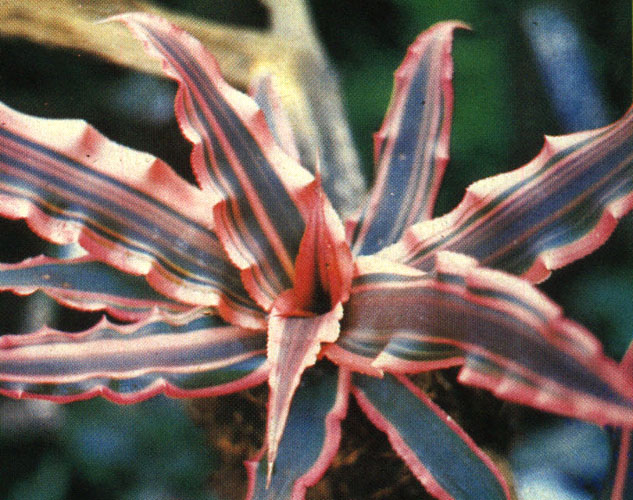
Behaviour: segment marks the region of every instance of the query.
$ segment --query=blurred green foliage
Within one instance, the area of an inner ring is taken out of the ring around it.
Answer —
[[[186,416],[180,403],[161,396],[133,406],[118,406],[100,399],[75,403],[65,407],[57,425],[49,428],[39,426],[36,421],[17,435],[6,425],[0,425],[0,468],[3,479],[0,483],[0,498],[11,500],[115,499],[128,500],[178,498],[184,500],[211,499],[204,491],[205,475],[216,463],[216,458],[205,446],[203,431],[196,428]],[[22,402],[8,403],[18,410]]]
[[[520,25],[520,13],[537,1],[472,0],[310,0],[317,29],[341,77],[344,99],[366,173],[372,175],[372,135],[379,127],[391,93],[393,73],[416,35],[435,21],[458,18],[470,24],[474,31],[457,33],[454,49],[455,69],[455,104],[451,159],[438,205],[438,214],[447,212],[460,200],[468,183],[519,166],[533,157],[541,147],[544,133],[555,134],[561,132],[537,73],[534,60]],[[207,498],[203,492],[204,478],[215,462],[205,447],[202,433],[190,424],[180,404],[161,399],[123,408],[101,400],[78,403],[63,409],[63,425],[58,432],[47,431],[18,434],[0,427],[0,498],[49,500],[60,499],[120,499]],[[175,89],[171,83],[147,77],[138,78],[128,71],[75,52],[56,50],[16,40],[0,40],[0,100],[23,111],[43,116],[84,118],[114,140],[162,157],[189,179],[189,146],[179,135],[175,121],[150,120],[121,108],[121,93],[131,92],[142,104]],[[574,318],[589,326],[605,343],[608,354],[620,357],[633,333],[633,227],[629,216],[620,226],[609,243],[593,255],[562,270],[543,287]],[[613,120],[623,113],[631,101],[631,5],[629,0],[561,0],[555,3],[577,22]],[[225,22],[264,27],[267,12],[253,0],[162,0],[164,6]],[[20,222],[2,225],[7,241],[23,241],[25,245],[0,247],[1,261],[13,261],[42,252],[45,246],[26,234]],[[0,308],[1,332],[20,331],[14,304],[23,301],[4,295]],[[63,317],[54,326],[78,330],[99,315],[73,316],[73,321]]]

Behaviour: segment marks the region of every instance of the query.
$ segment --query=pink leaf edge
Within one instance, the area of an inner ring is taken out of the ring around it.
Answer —
[[[341,424],[347,413],[349,397],[351,386],[351,373],[347,370],[340,368],[336,400],[332,409],[327,415],[325,421],[325,432],[324,445],[318,458],[310,469],[294,483],[290,500],[304,500],[307,488],[315,485],[324,475],[338,451],[342,435]],[[256,484],[258,467],[266,452],[265,445],[253,458],[244,462],[247,473],[248,483],[245,500],[253,500]]]
[[[116,318],[123,321],[140,321],[151,315],[152,311],[160,309],[165,316],[172,314],[178,315],[199,307],[177,302],[171,302],[166,296],[163,303],[157,300],[132,299],[116,296],[116,300],[123,308],[116,307],[105,302],[106,293],[80,292],[62,287],[57,287],[49,291],[47,286],[0,286],[0,291],[7,291],[22,296],[30,295],[40,290],[61,305],[75,310],[92,312],[103,311]],[[0,263],[0,272],[4,270],[13,270],[27,267],[61,263],[65,260],[42,255],[38,255],[14,264]],[[78,263],[101,262],[89,255],[86,255],[66,260],[70,263]],[[124,306],[145,308],[148,310],[141,312],[127,311]],[[168,309],[163,305],[168,302]]]
[[[159,200],[178,213],[187,206],[187,217],[213,233],[214,225],[208,194],[189,184],[181,178],[164,162],[146,153],[142,153],[112,142],[82,120],[63,120],[32,117],[0,104],[0,119],[5,127],[11,130],[37,130],[37,142],[82,163],[86,157],[90,157],[90,167],[97,172],[104,173],[130,187]],[[94,232],[83,224],[58,220],[42,211],[32,202],[7,195],[0,195],[0,214],[10,219],[24,219],[30,229],[37,235],[53,243],[62,245],[77,242],[92,256],[124,272],[145,277],[150,286],[170,298],[191,305],[215,306],[228,321],[239,323],[246,327],[259,328],[263,327],[263,319],[254,317],[215,290],[189,283],[184,286],[170,275],[155,258],[139,254]],[[63,138],[59,131],[61,126],[64,131]]]
[[[440,217],[413,225],[403,235],[399,241],[381,250],[380,255],[385,258],[396,261],[405,262],[424,246],[431,245],[454,227],[478,205],[487,201],[491,193],[499,192],[505,186],[516,178],[527,177],[543,167],[553,156],[567,148],[592,137],[597,137],[607,132],[613,133],[631,126],[633,122],[633,105],[619,120],[602,128],[558,136],[545,136],[543,146],[535,158],[526,164],[516,169],[477,181],[467,188],[464,198],[452,211]],[[544,282],[552,272],[588,255],[604,244],[614,231],[619,220],[633,209],[633,192],[614,200],[605,206],[599,220],[589,232],[580,238],[558,248],[548,250],[538,255],[530,267],[522,273],[521,277],[533,283]]]
[[[0,394],[15,399],[31,399],[46,400],[57,403],[68,403],[85,400],[100,396],[116,404],[134,404],[148,399],[160,394],[175,398],[193,398],[212,397],[230,394],[248,389],[263,384],[268,378],[270,369],[267,361],[245,377],[218,386],[196,389],[182,389],[160,378],[148,386],[137,392],[119,393],[105,386],[96,386],[84,392],[68,395],[56,395],[32,393],[21,389],[11,390],[0,388]],[[60,335],[69,339],[86,337],[103,328],[109,328],[124,335],[129,334],[146,325],[156,322],[163,322],[176,326],[183,325],[204,314],[204,308],[198,308],[179,314],[167,314],[160,310],[155,310],[145,319],[136,323],[122,325],[110,322],[105,316],[97,324],[87,330],[77,333],[70,333],[54,330],[46,326],[33,333],[17,335],[6,334],[0,337],[0,349],[9,348],[15,345],[22,345],[35,344],[41,339],[54,334]]]
[[[268,283],[261,268],[267,264],[258,261],[263,256],[253,254],[236,235],[227,215],[234,201],[225,197],[223,184],[211,176],[206,164],[203,145],[205,139],[195,127],[188,115],[191,108],[192,94],[198,90],[187,85],[183,76],[151,41],[150,27],[169,34],[188,50],[204,70],[217,91],[228,104],[257,143],[259,150],[274,171],[286,191],[305,219],[310,215],[297,199],[301,191],[314,180],[312,174],[284,152],[275,140],[268,126],[263,112],[249,96],[231,87],[223,78],[216,60],[201,43],[180,28],[157,16],[143,13],[131,13],[112,17],[107,20],[123,22],[142,43],[148,53],[160,60],[165,74],[178,82],[175,104],[176,117],[183,134],[193,145],[191,161],[195,177],[202,189],[211,195],[214,215],[216,222],[214,229],[232,263],[241,270],[242,283],[253,299],[267,312],[271,309],[274,298],[282,289],[277,286],[273,276]],[[240,170],[239,175],[249,202],[261,228],[273,250],[283,270],[291,278],[295,277],[293,257],[288,254],[281,239],[275,230],[275,226],[249,181],[246,173]],[[240,163],[229,148],[222,152],[229,157],[233,168]],[[217,131],[218,125],[211,120],[212,127]],[[219,135],[224,136],[225,131],[219,130]]]
[[[626,487],[627,478],[629,471],[629,459],[633,429],[633,422],[628,426],[623,426],[620,430],[621,434],[620,441],[620,446],[617,458],[615,475],[610,500],[624,500],[624,491]],[[621,368],[629,374],[633,369],[633,341],[626,351],[620,363]]]
[[[392,447],[428,492],[440,500],[453,500],[452,496],[442,487],[409,447],[397,430],[373,405],[359,388],[352,388],[352,392],[362,410],[376,427],[386,434]],[[501,485],[507,500],[511,499],[510,490],[505,479],[494,463],[457,424],[452,418],[448,415],[406,377],[399,375],[395,377],[409,390],[434,412],[441,420],[457,434],[472,451],[491,471]]]
[[[274,308],[269,324],[268,335],[268,361],[270,365],[269,385],[270,389],[267,410],[266,444],[268,455],[268,482],[270,479],[274,463],[290,410],[292,399],[305,369],[317,361],[322,342],[334,342],[339,334],[340,328],[339,321],[343,313],[343,307],[339,304],[329,312],[318,316],[302,318],[288,318],[277,315]]]

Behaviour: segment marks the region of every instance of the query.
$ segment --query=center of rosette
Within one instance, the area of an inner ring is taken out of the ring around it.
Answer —
[[[293,288],[287,290],[276,299],[270,315],[268,330],[268,359],[270,364],[268,416],[266,438],[269,481],[273,470],[273,465],[285,426],[293,396],[304,370],[316,362],[323,342],[334,342],[338,338],[343,310],[342,304],[349,299],[353,269],[353,258],[345,237],[343,225],[322,190],[319,174],[302,194],[301,205],[308,208],[304,213],[306,225],[296,258]]]
[[[296,316],[310,316],[324,314],[348,300],[353,271],[353,258],[345,237],[343,224],[329,202],[321,187],[320,177],[318,173],[315,179],[302,194],[304,198],[302,205],[307,207],[305,231],[301,241],[295,263],[295,272],[293,288],[281,294],[276,300],[273,308],[277,314],[289,317]]]

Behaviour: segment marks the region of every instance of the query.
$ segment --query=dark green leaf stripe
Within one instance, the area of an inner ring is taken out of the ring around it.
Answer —
[[[399,284],[393,278],[381,284],[371,278],[365,284],[363,272],[356,280],[341,326],[341,334],[336,344],[341,349],[373,360],[373,369],[400,372],[416,372],[439,366],[428,359],[443,351],[430,345],[443,346],[447,360],[455,361],[456,350],[466,356],[467,363],[460,375],[460,379],[486,388],[502,396],[547,410],[598,422],[621,422],[633,416],[633,385],[629,376],[601,352],[598,341],[580,326],[562,318],[560,311],[539,292],[521,279],[499,272],[476,267],[475,263],[462,256],[441,254],[437,265],[442,274],[453,274],[462,278],[464,284],[450,283],[421,274],[417,284],[409,279]],[[498,367],[502,373],[491,373],[493,367]]]
[[[450,250],[474,256],[487,266],[501,269],[537,281],[546,278],[549,272],[589,253],[603,243],[611,233],[618,219],[628,212],[633,204],[633,110],[629,111],[620,121],[602,129],[565,136],[548,138],[542,151],[532,162],[517,170],[478,182],[469,188],[466,196],[456,209],[442,218],[417,224],[407,231],[400,242],[385,250],[383,256],[426,270],[432,269],[435,254],[440,250]]]
[[[252,461],[246,463],[249,479],[249,490],[246,500],[296,500],[303,499],[307,487],[315,484],[325,472],[338,449],[341,434],[340,423],[346,413],[350,382],[348,373],[342,370],[339,375],[318,365],[307,370],[293,399],[285,431],[279,447],[270,484],[266,487],[267,464],[264,451]]]
[[[153,286],[166,295],[194,304],[217,305],[219,296],[239,308],[255,310],[255,306],[242,287],[238,271],[230,263],[212,229],[212,219],[209,215],[210,205],[204,194],[178,177],[168,166],[152,157],[112,143],[81,121],[47,120],[22,115],[3,106],[0,110],[0,117],[4,128],[0,129],[0,210],[5,216],[26,218],[37,233],[55,243],[63,244],[78,240],[92,254],[99,259],[133,274],[146,274]]]
[[[215,317],[193,314],[176,321],[156,315],[137,325],[117,326],[104,320],[88,331],[78,334],[68,334],[45,328],[35,333],[15,336],[7,335],[0,338],[0,393],[16,397],[36,397],[64,402],[100,395],[117,402],[134,402],[162,392],[175,396],[188,397],[218,394],[239,390],[265,381],[267,370],[265,366],[266,332],[246,330],[231,326],[222,326]]]
[[[382,379],[356,375],[354,379],[354,393],[361,407],[376,426],[388,435],[391,445],[421,482],[434,497],[442,499],[463,500],[479,499],[496,500],[509,499],[509,488],[493,463],[475,444],[459,426],[416,387],[404,378],[396,379],[388,374]]]
[[[138,320],[148,315],[155,307],[165,312],[177,313],[186,311],[192,307],[169,299],[152,289],[143,277],[126,274],[89,257],[81,257],[73,259],[56,259],[40,256],[15,264],[0,264],[0,290],[9,290],[19,294],[30,294],[39,289],[65,305],[83,310],[105,310],[117,318],[125,320]]]
[[[355,252],[359,254],[372,254],[399,239],[405,229],[414,223],[431,217],[436,196],[448,159],[448,149],[453,100],[451,47],[454,29],[465,26],[460,23],[449,22],[438,24],[423,33],[410,48],[404,61],[396,73],[394,94],[384,122],[376,137],[376,151],[377,179],[369,200],[363,211],[352,235]]]
[[[149,48],[167,64],[166,73],[180,83],[176,106],[176,114],[183,132],[194,144],[193,167],[201,186],[214,192],[216,203],[214,210],[216,231],[229,255],[238,267],[249,272],[243,275],[247,287],[263,307],[269,308],[278,293],[292,286],[294,275],[293,265],[304,228],[303,216],[297,204],[299,192],[312,181],[312,176],[289,157],[277,146],[267,126],[263,115],[251,99],[229,87],[220,76],[216,63],[199,42],[164,21],[148,15],[134,14],[120,17]]]

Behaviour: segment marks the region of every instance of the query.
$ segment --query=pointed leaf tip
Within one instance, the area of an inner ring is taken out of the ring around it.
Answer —
[[[277,459],[269,482],[266,478],[268,467],[264,449],[253,459],[246,462],[248,478],[248,487],[247,500],[304,500],[307,488],[314,485],[321,479],[331,463],[338,449],[341,437],[341,422],[347,411],[351,381],[350,373],[345,370],[338,370],[338,374],[324,365],[307,371],[293,399],[285,432],[279,446]]]
[[[269,377],[269,394],[266,435],[267,456],[269,469],[273,466],[284,431],[293,396],[299,384],[304,370],[315,363],[320,352],[322,342],[334,342],[338,337],[340,329],[339,321],[343,314],[342,306],[339,304],[326,314],[309,317],[286,317],[277,313],[274,308],[269,324],[268,339],[268,358],[271,369]]]
[[[607,240],[621,218],[633,208],[633,106],[621,119],[603,128],[556,137],[547,137],[542,150],[533,160],[518,169],[478,181],[468,188],[463,199],[456,208],[444,216],[415,224],[408,229],[397,243],[383,250],[382,257],[408,264],[422,270],[432,270],[436,253],[442,249],[471,255],[487,266],[516,274],[532,282],[544,281],[551,272],[591,253]]]
[[[355,219],[348,220],[347,227],[355,254],[370,255],[397,241],[408,226],[432,216],[435,201],[449,157],[449,147],[453,105],[453,90],[452,86],[453,64],[451,56],[453,31],[458,28],[467,28],[462,22],[445,22],[437,24],[420,34],[408,50],[403,62],[395,73],[395,82],[391,101],[382,126],[374,137],[374,150],[376,170],[376,181],[367,202]]]
[[[353,269],[353,258],[345,237],[345,232],[341,222],[322,189],[320,175],[317,170],[316,179],[302,192],[301,203],[306,209],[306,227],[301,242],[295,265],[296,275],[292,295],[295,307],[306,312],[319,313],[332,308],[338,303],[344,303],[349,299]]]
[[[130,14],[119,17],[145,45],[147,52],[161,59],[165,73],[179,83],[175,105],[176,117],[184,135],[193,144],[192,167],[202,189],[211,195],[216,233],[233,264],[241,270],[241,279],[254,300],[269,312],[276,297],[291,286],[295,274],[294,263],[304,229],[304,215],[298,200],[300,193],[313,179],[312,175],[283,151],[270,131],[264,114],[250,97],[233,88],[222,78],[216,61],[200,42],[165,20],[146,14]]]

